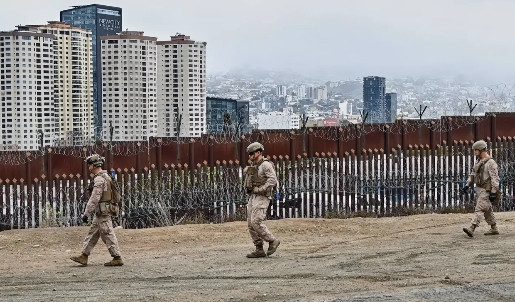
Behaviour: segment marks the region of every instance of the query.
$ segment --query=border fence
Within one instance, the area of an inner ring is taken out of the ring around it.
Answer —
[[[473,141],[454,141],[451,145],[444,142],[432,148],[428,145],[399,145],[387,152],[383,149],[371,149],[351,150],[340,155],[335,152],[306,154],[295,156],[273,156],[269,159],[274,163],[279,183],[268,211],[268,218],[343,217],[358,213],[379,216],[399,215],[421,212],[471,211],[475,203],[473,190],[462,196],[460,192],[475,162],[474,154],[471,148]],[[218,222],[244,218],[247,196],[244,188],[242,171],[245,165],[238,161],[217,161],[210,165],[205,161],[194,166],[176,164],[145,167],[139,172],[134,168],[113,170],[122,189],[122,215],[115,220],[127,228],[140,228],[171,225],[180,223],[188,216],[201,215],[205,221]],[[0,229],[27,228],[50,226],[75,226],[81,224],[81,217],[88,198],[87,186],[90,179],[80,174],[62,174],[49,179],[44,175],[28,183],[23,179],[0,179]],[[515,209],[515,137],[499,137],[494,142],[488,141],[492,157],[498,162],[501,184],[502,200],[497,210],[508,211]]]
[[[515,135],[515,112],[488,113],[484,116],[465,116],[443,117],[433,120],[398,120],[394,123],[386,124],[350,124],[337,127],[322,127],[291,130],[256,130],[251,133],[242,135],[231,131],[215,135],[204,135],[195,138],[151,137],[146,141],[101,141],[85,146],[41,146],[39,150],[22,151],[18,150],[0,151],[0,179],[24,179],[29,185],[35,177],[45,174],[50,182],[57,175],[82,174],[87,180],[87,168],[83,161],[86,156],[96,153],[106,157],[106,169],[134,168],[137,174],[143,173],[143,169],[154,165],[159,169],[166,164],[182,165],[186,163],[191,167],[207,162],[209,166],[214,166],[217,160],[221,161],[238,160],[244,163],[247,159],[246,148],[251,142],[258,141],[265,145],[267,155],[273,156],[288,155],[291,159],[306,153],[309,158],[314,158],[316,153],[335,153],[340,157],[351,150],[374,149],[383,149],[388,154],[394,146],[400,145],[404,151],[410,145],[428,145],[432,150],[445,142],[450,144],[454,141],[466,141],[502,137],[510,137]]]

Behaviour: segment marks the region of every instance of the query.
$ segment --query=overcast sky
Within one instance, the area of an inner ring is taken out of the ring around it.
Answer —
[[[308,73],[326,80],[346,79],[371,75],[379,75],[389,77],[450,76],[463,75],[472,79],[479,79],[491,83],[515,83],[515,1],[509,0],[249,0],[184,0],[180,1],[162,0],[107,0],[95,3],[123,7],[123,27],[132,30],[143,30],[148,35],[164,39],[178,32],[190,35],[192,39],[208,42],[208,73],[222,72],[237,68],[254,68],[279,71],[284,70]],[[74,5],[89,4],[96,2],[60,0],[34,0],[12,1],[1,0],[0,5],[0,30],[10,30],[19,24],[33,24],[59,19],[59,11]]]

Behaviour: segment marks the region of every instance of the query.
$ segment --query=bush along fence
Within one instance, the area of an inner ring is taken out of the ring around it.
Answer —
[[[269,218],[326,217],[346,217],[355,215],[384,216],[432,212],[463,212],[472,210],[475,202],[473,190],[465,195],[459,194],[476,160],[471,149],[472,141],[455,141],[451,144],[444,143],[433,148],[418,145],[398,146],[387,152],[381,149],[345,152],[340,158],[336,153],[316,153],[310,158],[306,154],[291,159],[288,155],[269,158],[275,165],[279,183],[268,211]],[[133,168],[113,171],[122,189],[122,212],[115,220],[128,228],[140,228],[171,225],[192,220],[199,222],[220,222],[245,219],[247,197],[243,185],[242,171],[245,166],[236,161],[217,161],[211,167],[205,162],[192,167],[185,165],[165,165],[161,167],[152,166],[139,173]],[[88,198],[87,185],[90,180],[85,175],[55,175],[51,181],[44,175],[28,184],[22,179],[0,180],[0,225],[2,229],[54,226],[75,226],[81,224],[81,216]],[[498,163],[501,181],[502,201],[496,210],[509,211],[514,209],[515,156],[514,137],[504,137],[488,143],[493,157]]]

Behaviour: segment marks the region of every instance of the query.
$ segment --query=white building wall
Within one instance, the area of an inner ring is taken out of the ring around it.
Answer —
[[[286,86],[284,85],[277,85],[277,95],[280,96],[286,96]]]
[[[257,128],[263,130],[270,130],[291,129],[299,129],[300,123],[300,119],[299,115],[295,114],[289,114],[274,112],[267,114],[257,114]]]
[[[302,99],[306,98],[306,89],[305,85],[301,85],[297,87],[297,97],[298,99]]]
[[[54,106],[56,122],[55,132],[57,140],[56,144],[63,146],[81,146],[94,144],[93,117],[93,76],[92,53],[92,42],[91,31],[79,28],[72,27],[68,24],[59,22],[50,22],[49,24],[36,26],[39,32],[55,35],[54,46],[54,53],[56,72],[56,80],[54,84]]]
[[[176,137],[178,132],[180,137],[199,137],[206,132],[206,43],[191,40],[189,36],[181,35],[171,36],[171,41],[157,41],[158,57],[157,69],[158,73],[158,118],[159,122],[158,135],[164,137]]]
[[[143,32],[134,32],[123,32],[117,36],[102,37],[102,89],[103,93],[102,112],[103,123],[102,140],[110,141],[110,124],[113,128],[113,141],[144,141],[158,135],[157,126],[157,53],[156,38],[143,36]]]
[[[39,150],[41,133],[43,134],[43,146],[53,146],[55,138],[54,96],[55,64],[53,45],[55,36],[26,31],[12,31],[10,32],[0,32],[0,72],[1,76],[0,85],[0,110],[1,114],[0,133],[0,151],[17,150],[22,151]]]

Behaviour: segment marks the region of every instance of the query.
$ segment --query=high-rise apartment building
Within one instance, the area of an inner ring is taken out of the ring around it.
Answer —
[[[368,115],[366,123],[386,123],[386,117],[385,90],[385,77],[370,76],[363,79],[363,108],[364,112]]]
[[[304,85],[299,85],[297,88],[297,99],[304,99],[306,96],[306,86]]]
[[[54,93],[54,83],[57,79],[54,72],[57,57],[54,53],[54,42],[55,38],[54,34],[15,30],[8,32],[0,32],[0,110],[1,114],[0,133],[0,151],[13,150],[39,150],[41,135],[43,135],[43,146],[53,145],[55,138]]]
[[[314,87],[310,86],[308,88],[307,86],[306,93],[306,97],[310,99],[315,99],[316,97],[316,92]]]
[[[327,86],[320,86],[314,88],[314,99],[317,100],[327,100],[328,98],[328,91]]]
[[[60,21],[71,24],[72,26],[90,30],[92,37],[92,42],[93,80],[94,100],[93,107],[95,120],[94,122],[97,136],[99,136],[102,125],[102,75],[101,48],[101,36],[114,35],[122,31],[122,8],[109,6],[104,5],[93,4],[91,5],[73,6],[73,8],[66,10],[60,11]]]
[[[143,141],[157,135],[157,101],[156,97],[157,79],[157,49],[156,44],[157,38],[145,36],[143,32],[131,31],[124,31],[117,35],[101,37],[102,69],[102,113],[103,125],[102,140],[110,140],[110,126],[113,126],[113,141]]]
[[[287,92],[286,86],[284,85],[277,85],[277,89],[276,87],[277,92],[277,96],[283,97],[286,96]]]
[[[18,31],[23,31],[53,35],[53,45],[54,59],[53,63],[54,73],[54,91],[53,95],[55,123],[55,140],[54,144],[64,146],[81,146],[93,143],[93,112],[92,108],[93,94],[93,68],[91,55],[92,49],[91,31],[71,26],[66,23],[54,21],[44,25],[34,25],[18,26]]]
[[[158,136],[165,137],[198,137],[206,132],[206,43],[191,40],[189,36],[177,34],[168,41],[157,41],[157,48],[158,54],[157,58],[158,86],[157,96],[158,102]]]

